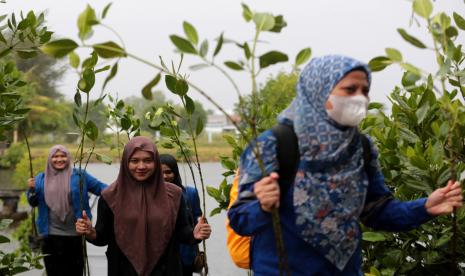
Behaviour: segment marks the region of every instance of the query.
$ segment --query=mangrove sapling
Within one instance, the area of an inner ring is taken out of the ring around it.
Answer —
[[[458,175],[465,170],[464,138],[465,132],[465,88],[463,84],[463,78],[465,54],[459,37],[465,29],[465,19],[455,11],[452,17],[442,12],[433,14],[433,3],[429,0],[413,0],[413,19],[425,24],[426,28],[432,39],[430,47],[403,29],[398,29],[399,34],[409,43],[417,48],[432,52],[438,67],[437,72],[429,73],[416,67],[405,61],[401,53],[393,48],[386,48],[386,56],[380,56],[369,61],[373,71],[379,71],[392,64],[397,64],[405,70],[402,80],[402,87],[396,87],[391,94],[392,110],[388,117],[380,109],[382,105],[372,104],[373,109],[379,109],[377,114],[366,119],[362,125],[372,136],[379,147],[381,167],[387,183],[394,189],[396,196],[402,199],[410,199],[428,195],[431,191],[446,184],[449,179],[458,179]],[[433,221],[407,233],[382,233],[383,239],[374,239],[373,234],[365,240],[369,242],[369,248],[364,247],[365,269],[378,267],[381,274],[392,273],[406,274],[453,275],[464,273],[462,265],[465,261],[465,252],[459,249],[465,247],[465,212],[462,208],[453,212],[451,217],[438,217]]]
[[[202,172],[197,150],[196,138],[201,132],[203,124],[197,125],[196,132],[192,133],[191,121],[189,119],[193,112],[195,107],[192,100],[186,95],[181,96],[184,105],[188,101],[192,101],[189,105],[193,105],[187,109],[189,114],[187,119],[188,125],[188,130],[181,129],[177,120],[182,118],[174,109],[170,104],[166,104],[166,105],[146,114],[146,118],[151,121],[150,128],[160,131],[161,137],[162,135],[161,146],[168,149],[172,149],[176,146],[178,149],[178,153],[187,165],[189,169],[195,189],[198,191],[196,178],[194,171],[194,166],[197,170],[198,175],[199,174],[202,187],[203,197],[201,211],[204,218],[206,213],[205,192]],[[203,251],[205,254],[205,264],[204,268],[205,274],[208,274],[208,266],[206,248],[206,244],[203,240]],[[199,118],[197,123],[202,122]],[[192,160],[194,154],[196,159]],[[187,143],[186,141],[192,141],[191,143]],[[190,99],[186,101],[186,98]],[[163,140],[169,140],[166,142]]]
[[[172,68],[172,75],[167,75],[165,78],[166,84],[169,90],[180,98],[183,108],[186,112],[186,117],[184,118],[177,114],[171,106],[167,105],[158,110],[153,114],[148,114],[149,119],[161,122],[169,128],[169,132],[162,128],[161,133],[162,136],[167,136],[174,144],[178,146],[181,155],[188,166],[191,174],[195,189],[198,190],[197,185],[196,178],[194,173],[193,166],[196,168],[199,176],[202,190],[202,202],[203,208],[201,208],[203,216],[205,217],[206,211],[206,199],[204,179],[199,158],[196,139],[202,132],[204,124],[200,117],[198,119],[195,126],[193,124],[192,116],[195,110],[195,102],[187,95],[189,86],[183,80],[179,73],[182,63],[183,55],[181,55],[181,59],[176,71],[173,65]],[[182,131],[174,117],[185,119],[187,122],[187,129]],[[182,138],[181,140],[184,131],[189,138],[192,149]],[[207,259],[206,244],[203,240],[203,250]],[[208,265],[206,260],[204,269],[206,274],[208,274]],[[167,143],[161,145],[172,149],[172,144],[166,144]],[[155,127],[156,129],[160,129],[160,127],[152,124],[151,127]],[[161,120],[157,117],[161,116]]]
[[[89,95],[95,83],[95,74],[102,71],[101,69],[94,69],[98,61],[98,56],[94,51],[90,57],[83,62],[81,75],[77,85],[76,93],[74,99],[76,107],[73,113],[73,118],[76,125],[80,130],[80,142],[77,149],[78,153],[75,158],[77,165],[78,163],[79,181],[79,188],[80,208],[81,214],[84,209],[83,191],[84,187],[84,175],[89,161],[94,152],[95,146],[99,135],[99,131],[96,125],[93,121],[88,119],[90,105],[89,101],[90,95]],[[90,275],[85,236],[82,236],[82,242],[84,265],[83,275]],[[85,154],[84,149],[86,146],[86,136],[91,142],[91,146]],[[110,159],[105,157],[102,155],[97,155],[97,159],[104,161],[109,161]],[[82,106],[81,93],[85,93],[85,102],[82,110],[81,106]],[[103,96],[96,101],[97,104],[102,101],[105,96]],[[84,166],[83,165],[83,160],[86,160]]]
[[[10,54],[16,54],[19,58],[26,59],[36,56],[38,52],[38,47],[48,42],[51,38],[52,32],[48,31],[46,26],[44,26],[45,17],[44,13],[40,13],[37,17],[33,11],[29,11],[26,16],[21,12],[17,21],[15,13],[0,16],[0,22],[7,20],[5,27],[10,32],[7,37],[0,33],[0,59],[2,63],[0,70],[0,80],[2,88],[0,92],[0,102],[2,103],[0,107],[0,141],[6,141],[5,131],[12,131],[19,123],[24,120],[29,109],[24,107],[22,96],[18,89],[28,84],[23,80],[13,61],[5,62]],[[44,256],[35,254],[28,248],[20,248],[18,252],[6,253],[0,249],[0,275],[13,275],[33,269],[43,269],[40,260]],[[31,177],[33,177],[30,148],[25,131],[23,131],[28,150],[29,162],[29,172]],[[7,219],[0,220],[0,231],[3,231],[14,221]],[[0,234],[0,243],[4,243],[11,242],[9,238]],[[31,225],[35,225],[34,220]]]
[[[107,95],[111,103],[107,105],[106,115],[109,120],[107,127],[111,129],[115,134],[116,142],[116,146],[112,145],[111,144],[111,148],[116,147],[118,154],[118,159],[121,159],[121,147],[125,145],[120,139],[120,133],[125,132],[128,140],[136,136],[140,136],[140,119],[135,116],[135,112],[134,108],[126,103],[122,100],[117,98],[113,98],[111,95]]]

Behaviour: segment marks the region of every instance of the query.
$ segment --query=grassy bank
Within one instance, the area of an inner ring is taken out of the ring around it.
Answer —
[[[220,156],[231,156],[231,148],[220,135],[213,136],[210,143],[206,135],[200,135],[198,142],[198,148],[199,157],[201,162],[215,162],[220,161]],[[115,162],[119,162],[118,151],[116,148],[111,148],[103,143],[96,145],[94,152],[100,154],[108,156]],[[46,157],[50,148],[55,143],[34,143],[31,148],[33,157]],[[77,144],[73,143],[63,143],[70,151],[73,157],[75,156],[77,151]],[[159,145],[159,142],[157,145],[160,153],[167,153],[176,155],[176,149],[166,149]],[[89,162],[99,162],[94,155]],[[120,148],[121,154],[122,152],[122,148]]]

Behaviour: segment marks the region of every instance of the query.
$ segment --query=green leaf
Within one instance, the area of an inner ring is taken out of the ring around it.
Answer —
[[[80,63],[80,59],[78,55],[73,51],[68,54],[69,62],[70,66],[76,69],[78,68]]]
[[[398,62],[402,62],[403,58],[402,59],[402,55],[397,49],[391,48],[386,48],[385,51],[387,55],[388,58],[393,61]]]
[[[78,47],[77,43],[70,39],[59,39],[61,40],[56,40],[48,43],[40,47],[41,51],[46,54],[53,57],[58,58],[59,58],[63,57],[67,55]]]
[[[414,0],[413,3],[413,9],[416,14],[426,19],[428,19],[431,14],[433,10],[433,6],[430,0]]]
[[[86,136],[90,139],[95,142],[97,140],[99,133],[98,129],[96,125],[93,121],[88,121],[85,126],[85,130]]]
[[[17,29],[20,30],[25,30],[30,24],[28,20],[29,19],[23,19],[18,25]]]
[[[102,18],[103,20],[106,16],[108,12],[108,11],[110,8],[112,4],[112,2],[108,3],[104,8],[102,14]]]
[[[165,75],[165,83],[167,87],[171,92],[176,94],[176,87],[177,79],[173,76],[169,75]]]
[[[3,235],[0,235],[0,244],[5,243],[9,243],[10,241],[11,240],[7,237]]]
[[[205,63],[199,63],[201,64],[197,64],[189,66],[189,69],[195,71],[200,70],[205,68],[210,67],[210,65]]]
[[[251,21],[253,17],[253,13],[250,9],[246,4],[242,3],[242,6],[243,10],[242,15],[246,22],[250,22]]]
[[[206,187],[206,188],[208,195],[209,195],[215,199],[215,200],[220,201],[221,201],[222,197],[221,199],[221,194],[219,190],[213,187],[209,186]]]
[[[448,37],[451,38],[458,36],[458,31],[455,27],[451,26],[447,28],[445,32]]]
[[[222,167],[229,170],[235,170],[236,168],[236,163],[233,161],[229,159],[222,159],[221,162]]]
[[[384,69],[388,66],[392,64],[392,61],[388,58],[383,56],[379,56],[370,60],[368,64],[370,68],[373,72],[381,71]]]
[[[275,22],[274,27],[270,30],[268,31],[273,32],[280,33],[283,28],[287,26],[287,22],[284,19],[282,15],[277,15],[279,16],[274,17]]]
[[[217,44],[215,48],[213,56],[216,56],[220,51],[222,47],[223,41],[223,33],[221,33],[220,37],[218,39]]]
[[[120,109],[124,108],[125,104],[123,100],[119,100],[116,105],[115,108],[119,110],[122,110]]]
[[[243,67],[239,64],[235,62],[231,61],[227,61],[223,63],[229,68],[233,70],[239,71],[244,69],[243,68]]]
[[[204,128],[204,124],[202,119],[199,117],[198,116],[196,127],[196,136],[199,136],[202,132]]]
[[[104,90],[108,82],[113,79],[116,75],[118,70],[118,63],[115,63],[112,67],[110,71],[110,73],[106,78],[103,84],[102,89],[103,90]]]
[[[249,60],[251,56],[251,52],[247,42],[244,42],[243,46],[244,52],[244,54],[247,60]]]
[[[79,15],[77,22],[77,24],[79,32],[79,39],[84,40],[90,37],[92,33],[92,26],[98,24],[97,18],[94,9],[89,5],[87,5],[85,10]]]
[[[79,129],[81,126],[81,122],[78,118],[76,113],[74,112],[73,111],[72,117],[75,124]]]
[[[75,104],[79,107],[81,107],[82,103],[81,96],[79,91],[76,91],[75,95],[74,96],[74,100]]]
[[[201,44],[199,53],[201,57],[205,57],[207,55],[209,46],[208,44],[208,40],[204,40]]]
[[[275,24],[275,19],[273,15],[269,13],[255,13],[253,16],[253,20],[256,26],[256,29],[260,31],[267,31],[272,30]]]
[[[92,46],[94,50],[100,57],[105,58],[125,57],[127,56],[125,50],[113,41],[108,41],[108,42],[97,44],[95,44]]]
[[[462,30],[465,30],[465,20],[462,16],[455,12],[454,11],[453,16],[456,26]]]
[[[420,69],[419,69],[411,64],[407,63],[401,63],[400,66],[404,69],[412,73],[413,74],[417,74],[415,75],[421,76],[421,72]]]
[[[40,43],[44,44],[50,41],[50,40],[52,36],[53,32],[48,31],[46,32],[41,35],[40,36]]]
[[[0,58],[4,58],[3,57],[8,55],[11,51],[11,48],[6,48],[0,52]]]
[[[260,68],[265,68],[269,66],[277,63],[284,62],[288,61],[288,56],[285,54],[281,52],[275,51],[270,51],[260,56],[259,59]]]
[[[110,65],[107,65],[103,67],[96,70],[95,71],[94,73],[96,74],[102,72],[109,70],[111,67]]]
[[[298,66],[303,64],[309,60],[311,56],[311,48],[304,48],[298,53],[295,59],[295,65]]]
[[[368,110],[372,110],[375,109],[379,110],[383,108],[383,104],[382,103],[374,102],[370,102],[368,106]]]
[[[416,82],[421,79],[421,77],[417,75],[407,71],[408,72],[405,72],[402,78],[402,85],[407,88],[415,85]]]
[[[158,73],[150,82],[143,87],[142,92],[143,97],[148,100],[152,100],[153,96],[152,95],[152,88],[156,86],[159,82],[161,78],[161,73]]]
[[[193,100],[189,97],[186,95],[184,96],[185,104],[185,109],[188,114],[192,115],[194,113],[195,109],[195,104]]]
[[[1,32],[0,30],[0,41],[4,43],[5,45],[7,42],[5,38]]]
[[[426,117],[430,108],[430,107],[429,103],[426,103],[418,109],[415,113],[417,118],[417,123],[420,124],[421,124]]]
[[[96,159],[106,164],[111,165],[112,163],[112,159],[108,156],[101,154],[96,153]]]
[[[253,15],[253,20],[255,24],[256,29],[260,31],[267,31],[272,30],[275,24],[274,16],[272,14],[268,13],[257,13]]]
[[[195,27],[188,22],[184,20],[183,24],[184,34],[185,32],[186,36],[190,42],[191,42],[195,45],[199,44],[198,43],[198,35],[196,30]]]
[[[398,33],[402,36],[402,38],[414,46],[418,47],[419,48],[423,49],[427,48],[425,44],[418,39],[414,37],[409,34],[403,29],[399,28],[398,30],[397,28]]]
[[[83,61],[81,66],[83,69],[86,68],[92,68],[97,64],[98,60],[98,56],[96,52],[94,51],[93,51],[90,57],[86,59]]]
[[[365,241],[374,242],[385,241],[386,239],[386,238],[382,233],[376,232],[363,232],[363,234],[362,239]]]
[[[180,95],[181,96],[185,96],[183,95],[187,94],[189,87],[187,83],[184,79],[178,79],[176,83],[176,94]]]
[[[85,69],[82,75],[82,77],[78,83],[78,88],[82,91],[86,93],[89,93],[95,83],[95,75],[92,69],[88,68],[86,69]]]
[[[221,213],[222,209],[221,207],[217,207],[215,208],[210,212],[209,216],[211,217],[220,213]]]
[[[132,123],[130,119],[126,117],[122,117],[121,120],[121,126],[122,130],[126,131],[131,127]]]
[[[370,267],[370,276],[382,276],[382,275],[376,267]]]
[[[19,57],[23,59],[27,59],[32,58],[37,56],[37,51],[35,50],[23,50],[19,51],[16,51],[16,53]]]
[[[177,47],[177,49],[184,53],[197,54],[197,50],[194,47],[191,42],[183,38],[176,35],[172,35],[171,34],[170,39],[175,46]]]

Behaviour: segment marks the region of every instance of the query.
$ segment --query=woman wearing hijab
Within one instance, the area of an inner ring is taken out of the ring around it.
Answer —
[[[50,150],[48,157],[45,173],[40,173],[34,178],[28,180],[29,189],[27,195],[28,200],[31,206],[38,206],[38,215],[37,224],[39,235],[43,237],[42,252],[45,255],[44,260],[47,276],[76,275],[82,276],[83,266],[83,252],[81,238],[77,233],[74,226],[76,221],[81,215],[80,187],[79,170],[73,169],[69,151],[63,145],[55,145]],[[87,213],[91,215],[88,200],[88,191],[98,196],[107,185],[101,182],[86,172],[82,172],[83,188],[82,197],[83,205]]]
[[[182,197],[186,206],[185,212],[188,222],[193,228],[202,214],[200,207],[200,200],[196,189],[188,186],[183,186],[176,159],[170,154],[160,154],[160,160],[163,176],[165,183],[169,182],[174,184],[182,189]],[[181,244],[180,247],[180,253],[184,276],[193,276],[193,268],[194,260],[199,250],[197,245]]]
[[[134,137],[126,145],[124,149],[118,177],[110,187],[103,192],[98,204],[98,214],[95,229],[85,214],[76,223],[76,231],[81,234],[85,234],[88,241],[98,246],[108,245],[106,254],[108,261],[108,275],[115,276],[138,275],[142,276],[155,275],[182,275],[182,269],[179,255],[178,242],[194,244],[209,237],[211,230],[209,225],[205,223],[200,223],[193,229],[185,219],[184,204],[181,199],[182,189],[173,184],[164,183],[160,163],[159,154],[154,144],[147,137]]]
[[[279,274],[278,260],[270,212],[274,208],[279,208],[283,237],[290,273],[294,275],[361,275],[361,233],[359,222],[364,207],[371,206],[376,213],[363,223],[375,229],[391,231],[406,231],[414,228],[438,215],[450,213],[454,207],[462,206],[461,183],[449,181],[446,187],[435,190],[428,198],[405,202],[395,200],[386,186],[377,158],[378,154],[371,140],[367,139],[371,155],[369,164],[364,165],[362,138],[356,127],[367,113],[370,72],[366,65],[349,57],[339,56],[326,56],[314,59],[303,69],[297,85],[297,96],[287,109],[278,117],[279,123],[291,126],[296,134],[300,156],[296,174],[285,193],[280,194],[276,142],[276,138],[270,130],[265,132],[257,139],[267,176],[263,178],[251,146],[246,149],[241,157],[239,198],[228,213],[231,227],[239,234],[253,236],[251,252],[251,266],[255,276]]]

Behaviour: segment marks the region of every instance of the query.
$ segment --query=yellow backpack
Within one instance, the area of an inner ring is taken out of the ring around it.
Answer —
[[[235,265],[241,268],[248,269],[250,268],[250,260],[249,256],[250,252],[250,237],[246,236],[241,236],[234,232],[234,230],[230,227],[228,218],[226,220],[227,240],[227,244],[228,250],[233,261]],[[230,193],[230,202],[228,208],[230,208],[237,198],[238,194],[238,188],[239,170],[235,176],[232,185]]]

